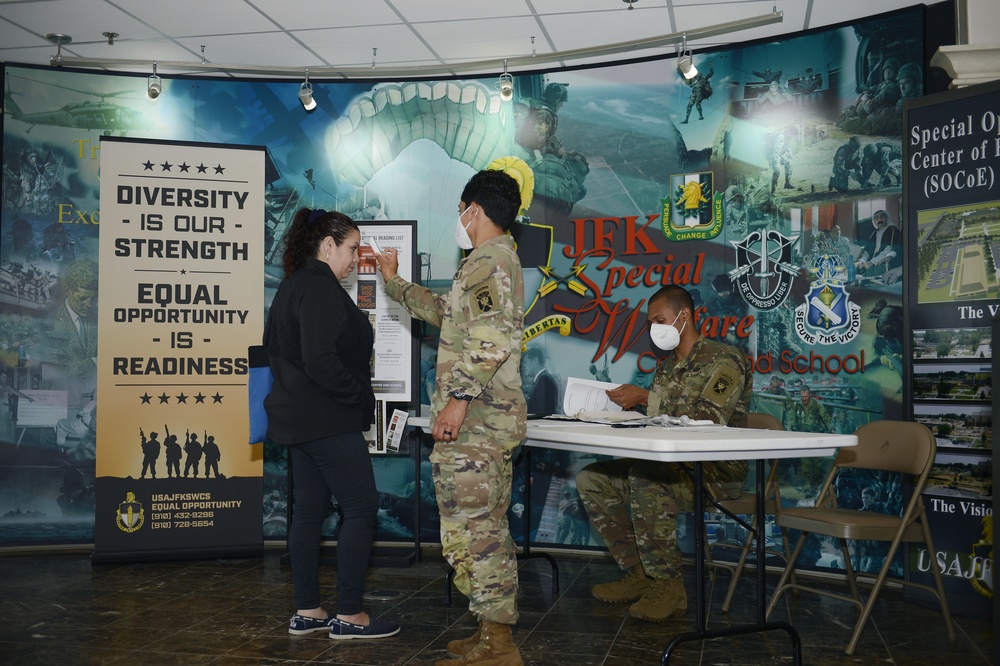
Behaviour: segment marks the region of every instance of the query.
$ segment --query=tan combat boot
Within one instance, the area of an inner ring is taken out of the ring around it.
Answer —
[[[460,658],[456,659],[436,661],[436,666],[523,666],[523,661],[517,647],[513,642],[510,625],[484,621],[480,624],[479,635],[479,641],[470,651]]]
[[[593,596],[599,600],[609,603],[619,604],[632,602],[640,599],[653,583],[653,579],[646,575],[641,565],[637,565],[629,569],[624,578],[614,582],[597,584],[592,589]]]
[[[667,578],[663,579],[655,579],[643,597],[629,607],[629,615],[634,618],[652,622],[663,622],[670,618],[683,616],[687,607],[687,598],[682,579],[678,578]]]
[[[450,641],[447,646],[449,656],[459,659],[473,650],[480,640],[482,625],[481,621],[475,632],[469,637],[462,639],[458,639]]]

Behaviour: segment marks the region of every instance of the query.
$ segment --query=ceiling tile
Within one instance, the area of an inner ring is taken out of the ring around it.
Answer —
[[[315,0],[55,0],[0,0],[0,60],[47,66],[56,49],[44,36],[55,31],[71,35],[74,42],[63,47],[64,56],[169,61],[200,61],[200,45],[206,45],[205,57],[212,62],[256,66],[364,68],[371,60],[371,49],[377,46],[376,64],[410,67],[425,66],[441,68],[441,59],[451,64],[485,61],[485,74],[500,70],[504,58],[530,57],[532,35],[539,55],[631,41],[769,13],[775,0],[637,0],[632,12],[622,0],[528,0],[447,2],[424,0],[367,0],[349,5]],[[919,4],[905,0],[777,0],[776,7],[785,13],[783,23],[689,42],[695,50],[764,38],[770,40],[811,28],[839,23]],[[575,65],[672,52],[671,46],[649,52],[571,60],[564,64]],[[101,32],[119,32],[116,46],[108,46]],[[533,66],[530,61],[517,71],[555,68],[550,62]],[[146,71],[145,62],[133,71]]]
[[[503,2],[488,2],[483,0],[467,2],[430,2],[426,0],[387,0],[390,4],[398,10],[409,23],[419,22],[458,21],[473,19],[479,20],[494,17],[505,17],[530,16],[531,12],[525,0],[507,0]]]
[[[278,30],[272,21],[244,0],[172,0],[161,2],[152,2],[148,0],[114,0],[124,11],[135,16],[141,21],[154,27],[169,37],[256,32]]]
[[[132,39],[151,39],[161,38],[158,33],[106,2],[99,0],[50,0],[52,1],[0,4],[0,10],[5,18],[43,36],[48,33],[60,33],[70,35],[75,43],[99,42],[106,41],[101,32],[111,31]],[[0,27],[0,43],[6,43],[6,30]]]
[[[477,21],[465,20],[454,23],[438,23],[420,24],[419,30],[424,39],[435,46],[439,55],[447,61],[452,62],[484,61],[495,60],[498,64],[498,69],[502,69],[502,59],[530,55],[531,51],[530,37],[539,33],[536,22],[529,17],[490,19],[490,30],[483,30]]]
[[[287,30],[301,30],[313,28],[344,27],[397,24],[402,22],[384,0],[365,0],[360,4],[351,4],[347,10],[337,10],[344,5],[336,2],[324,3],[282,0],[257,0],[253,3]]]
[[[360,27],[349,29],[328,29],[297,31],[292,34],[311,49],[320,55],[323,61],[330,66],[343,67],[362,67],[372,62],[372,48],[378,48],[376,63],[405,65],[415,60],[427,62],[436,62],[432,54],[428,49],[409,28],[401,25],[389,25],[373,27]]]

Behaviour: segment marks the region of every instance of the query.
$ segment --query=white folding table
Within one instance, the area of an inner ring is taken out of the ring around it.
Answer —
[[[528,420],[525,444],[528,457],[532,448],[544,448],[663,462],[692,462],[694,485],[702,491],[695,493],[695,508],[696,618],[696,630],[673,638],[663,652],[661,664],[668,664],[672,650],[677,644],[688,641],[776,630],[787,631],[792,642],[794,666],[801,665],[801,644],[797,631],[788,623],[766,622],[765,578],[764,500],[764,461],[781,458],[823,457],[834,455],[839,448],[857,446],[857,437],[852,435],[732,428],[719,425],[662,427],[653,425],[640,427],[591,423],[556,419]],[[756,460],[756,501],[757,615],[755,624],[708,631],[706,627],[704,536],[704,489],[702,479],[702,463],[723,460]],[[429,430],[429,418],[411,418],[407,424]],[[529,554],[530,533],[526,528],[523,558]],[[524,492],[530,497],[530,486]]]
[[[696,623],[696,630],[673,638],[663,652],[661,663],[667,665],[673,648],[681,642],[775,630],[787,631],[792,642],[794,665],[801,665],[801,644],[797,631],[788,623],[766,622],[764,547],[764,461],[769,459],[832,456],[840,447],[857,446],[857,436],[849,435],[731,428],[723,426],[629,427],[558,420],[533,420],[528,422],[526,446],[667,462],[692,462],[694,486],[702,490],[695,494]],[[704,489],[702,481],[702,463],[723,460],[756,460],[756,498],[757,622],[751,625],[708,631],[706,627],[704,532]]]

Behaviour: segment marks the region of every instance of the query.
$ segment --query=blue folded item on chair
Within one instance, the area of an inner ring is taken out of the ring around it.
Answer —
[[[248,390],[249,425],[249,443],[254,444],[265,441],[268,423],[267,416],[264,406],[264,401],[271,389],[273,381],[273,377],[269,363],[267,348],[261,345],[248,347],[248,363],[249,367]]]

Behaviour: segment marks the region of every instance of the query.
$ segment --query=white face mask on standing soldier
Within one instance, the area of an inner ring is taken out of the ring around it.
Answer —
[[[455,234],[456,242],[459,248],[465,250],[471,250],[474,246],[472,241],[467,231],[472,222],[472,220],[464,226],[462,222],[462,217],[472,206],[468,206],[465,210],[458,214],[457,225]]]

